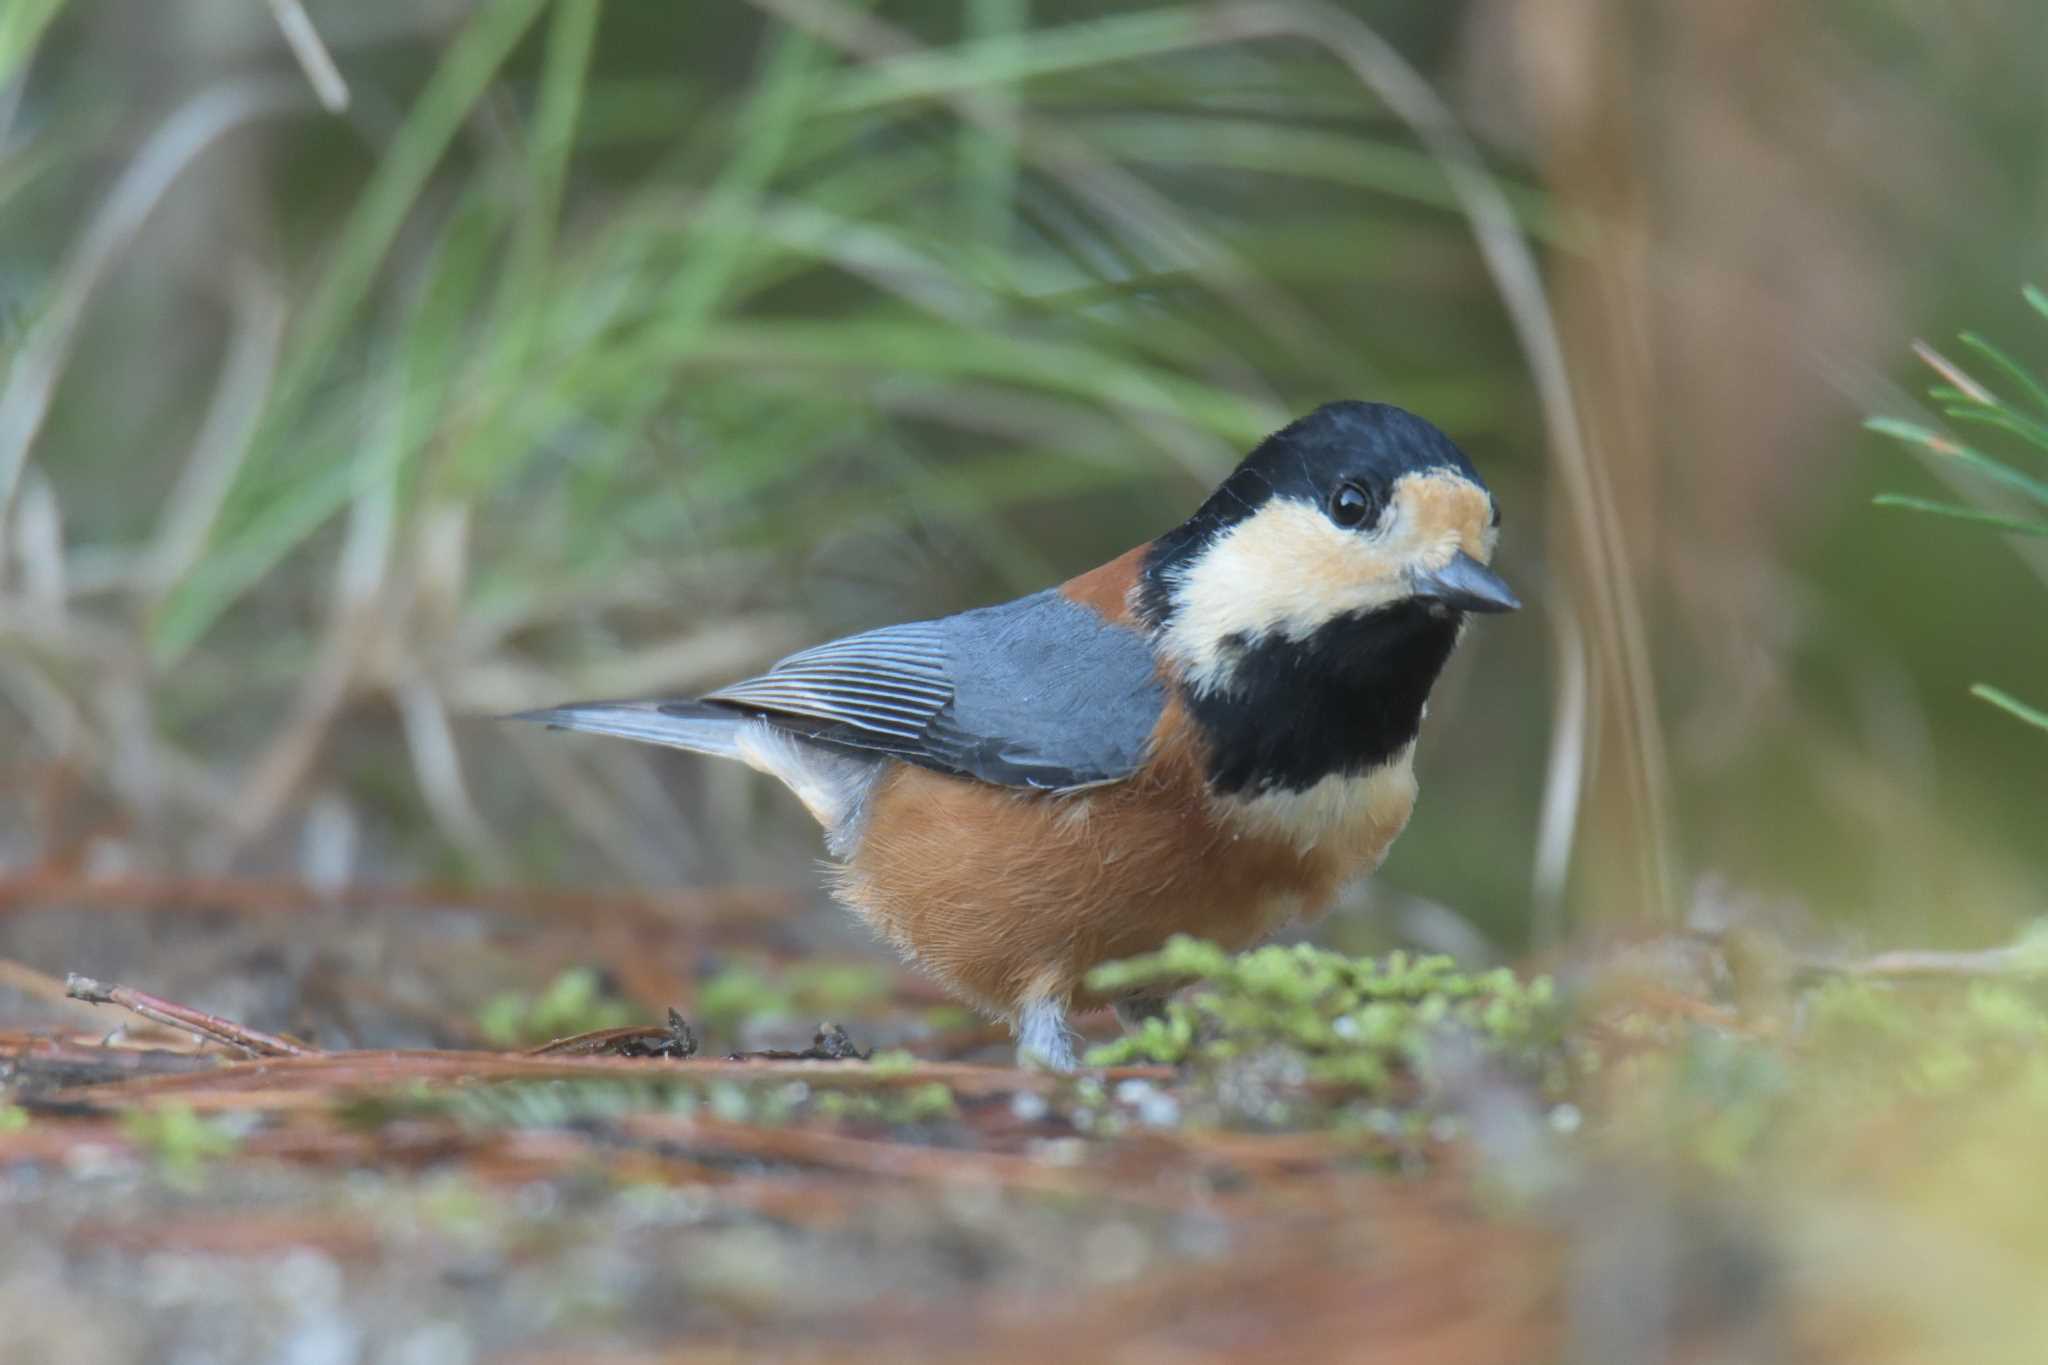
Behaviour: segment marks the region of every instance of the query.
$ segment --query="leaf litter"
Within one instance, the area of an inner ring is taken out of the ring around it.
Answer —
[[[601,951],[580,965],[535,928],[536,987],[500,1016],[572,1031],[522,1047],[324,1047],[165,995],[77,977],[72,994],[127,1016],[91,1033],[69,1021],[0,1029],[0,1198],[21,1235],[0,1252],[0,1282],[45,1287],[76,1309],[79,1340],[142,1358],[202,1339],[223,1358],[264,1358],[283,1342],[340,1332],[364,1358],[398,1358],[429,1340],[466,1359],[843,1358],[1010,1360],[1063,1351],[1084,1358],[1570,1359],[1606,1341],[1646,1342],[1644,1359],[1730,1351],[1789,1359],[1901,1359],[1968,1334],[1982,1360],[2018,1359],[2032,1319],[1985,1309],[1986,1289],[2048,1266],[2042,1221],[2014,1209],[2048,1099],[2048,1015],[2028,973],[1988,979],[1912,959],[1809,962],[1750,988],[1712,944],[1620,952],[1588,945],[1551,979],[1404,955],[1368,959],[1285,945],[1231,959],[1195,942],[1102,970],[1105,989],[1196,983],[1130,1036],[1091,1020],[1099,1045],[1075,1077],[1015,1068],[985,1030],[961,1027],[920,983],[861,966],[821,969],[776,946],[772,916],[658,978],[686,997],[646,1013]],[[1906,1273],[1856,1221],[1945,1246],[1972,1267],[1946,1311],[1879,1288]],[[181,1324],[144,1349],[107,1305],[139,1284]],[[826,999],[861,1011],[790,1046],[795,1011]],[[721,1044],[770,1022],[770,1045],[708,1048],[685,1008],[708,999]],[[456,1038],[496,997],[435,1006]],[[672,920],[648,919],[648,940],[673,943]]]

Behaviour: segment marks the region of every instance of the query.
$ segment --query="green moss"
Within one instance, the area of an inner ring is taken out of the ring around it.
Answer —
[[[2022,974],[1973,979],[1899,979],[1832,976],[1797,994],[1798,1009],[1773,1009],[1768,1018],[1792,1021],[1783,1027],[1730,1033],[1694,1025],[1673,1046],[1642,1049],[1616,1063],[1607,1125],[1619,1139],[1648,1137],[1722,1176],[1752,1176],[1763,1165],[1866,1143],[1868,1124],[1882,1115],[1887,1141],[1950,1140],[1947,1124],[1973,1131],[1965,1116],[1981,1109],[2048,1117],[2048,997],[2037,980]]]
[[[926,1121],[956,1116],[958,1111],[951,1089],[940,1082],[929,1082],[906,1091],[902,1097],[904,1111],[912,1121]]]
[[[1772,1132],[1775,1116],[1799,1079],[1777,1046],[1697,1028],[1689,1033],[1672,1054],[1674,1065],[1672,1095],[1656,1109],[1700,1161],[1726,1175],[1743,1167]]]
[[[889,996],[890,976],[884,969],[871,963],[816,961],[792,964],[782,974],[782,986],[801,1011],[826,1017],[855,1013],[884,1003]]]
[[[30,1119],[28,1111],[17,1105],[0,1104],[0,1134],[20,1132],[28,1127]]]
[[[1899,984],[1851,979],[1830,980],[1817,987],[1808,998],[1812,1047],[1828,1054],[1832,1064],[1824,1084],[1940,1096],[1956,1094],[1981,1085],[2035,1084],[2048,1094],[2048,1004],[2036,982],[2023,978]]]
[[[406,1106],[411,1115],[432,1114],[451,1116],[466,1127],[482,1130],[505,1128],[546,1128],[612,1121],[633,1114],[653,1112],[695,1112],[702,1102],[699,1089],[634,1078],[582,1080],[523,1081],[461,1087]]]
[[[979,1022],[979,1016],[964,1007],[953,1005],[935,1005],[924,1010],[919,1017],[925,1029],[932,1033],[944,1033],[967,1029]]]
[[[741,1021],[754,1016],[784,1014],[788,1012],[784,996],[761,974],[748,966],[734,966],[723,969],[703,982],[696,993],[696,1013],[699,1020],[708,1027],[728,1032]]]
[[[1470,1040],[1498,1060],[1528,1064],[1529,1075],[1543,1083],[1559,1082],[1566,1072],[1558,1051],[1560,1019],[1548,978],[1524,982],[1507,969],[1467,973],[1448,957],[1393,953],[1385,959],[1354,958],[1306,944],[1263,948],[1233,958],[1214,945],[1178,937],[1155,954],[1103,966],[1089,975],[1090,988],[1110,993],[1168,989],[1192,978],[1200,983],[1125,1038],[1089,1051],[1088,1065],[1108,1066],[1147,1062],[1184,1065],[1218,1080],[1226,1069],[1274,1082],[1222,1087],[1253,1096],[1244,1107],[1264,1122],[1301,1120],[1301,1105],[1279,1092],[1311,1086],[1346,1099],[1387,1097],[1401,1081],[1426,1073],[1437,1042],[1452,1035]]]
[[[588,968],[573,968],[563,971],[536,996],[505,992],[491,998],[477,1014],[478,1027],[487,1039],[498,1046],[509,1047],[542,1043],[594,1030],[623,1027],[636,1021],[639,1012],[628,1002],[604,994],[598,973]]]
[[[891,1126],[926,1123],[955,1118],[959,1112],[953,1092],[942,1083],[932,1082],[906,1089],[863,1090],[831,1089],[818,1094],[810,1109],[818,1115],[839,1120],[885,1124]]]
[[[230,1127],[218,1121],[205,1119],[183,1104],[130,1111],[122,1118],[126,1136],[151,1155],[166,1178],[176,1184],[194,1184],[203,1166],[232,1155],[239,1149],[240,1139]]]
[[[907,1074],[915,1070],[920,1063],[914,1055],[902,1049],[890,1049],[875,1053],[869,1058],[868,1065],[869,1074],[878,1077],[891,1077]]]
[[[730,1034],[753,1021],[795,1018],[831,1018],[871,1011],[888,1001],[890,978],[883,969],[864,963],[813,962],[793,964],[772,974],[745,962],[729,966],[702,982],[695,1003],[695,1019],[714,1032]]]

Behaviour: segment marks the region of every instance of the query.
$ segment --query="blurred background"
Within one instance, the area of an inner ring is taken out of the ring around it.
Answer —
[[[1924,419],[1911,340],[1976,328],[2038,358],[2048,336],[2017,290],[2045,267],[2048,10],[2026,0],[1923,6],[1900,0],[1493,0],[1111,7],[1070,0],[765,0],[663,5],[16,0],[0,20],[0,850],[10,878],[254,877],[314,887],[768,888],[817,906],[815,833],[783,792],[736,767],[497,724],[492,715],[571,698],[694,693],[836,632],[998,600],[1088,567],[1176,522],[1259,435],[1324,399],[1366,396],[1423,412],[1465,445],[1505,505],[1502,563],[1533,609],[1473,630],[1431,714],[1418,817],[1376,884],[1320,931],[1346,944],[1408,939],[1506,956],[1594,921],[1665,921],[1756,906],[1877,942],[1986,943],[2040,907],[2042,738],[1966,693],[2048,677],[2042,557],[1992,535],[1871,507],[1879,490],[1996,500],[1861,429],[1871,413]],[[858,939],[826,913],[805,932]]]

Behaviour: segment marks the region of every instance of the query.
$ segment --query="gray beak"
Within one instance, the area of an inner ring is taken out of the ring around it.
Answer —
[[[1410,572],[1410,587],[1415,596],[1437,602],[1460,611],[1493,613],[1517,610],[1522,604],[1505,582],[1479,561],[1460,550],[1446,566],[1433,572]]]

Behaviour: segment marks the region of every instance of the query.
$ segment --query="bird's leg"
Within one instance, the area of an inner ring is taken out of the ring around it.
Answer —
[[[1077,1060],[1065,1016],[1065,1001],[1040,998],[1029,1001],[1020,1010],[1014,1023],[1019,1064],[1063,1072],[1076,1070]]]
[[[1164,1018],[1166,1014],[1168,997],[1164,995],[1138,994],[1120,998],[1112,1003],[1115,1016],[1126,1031],[1135,1032],[1141,1029],[1147,1020]]]

